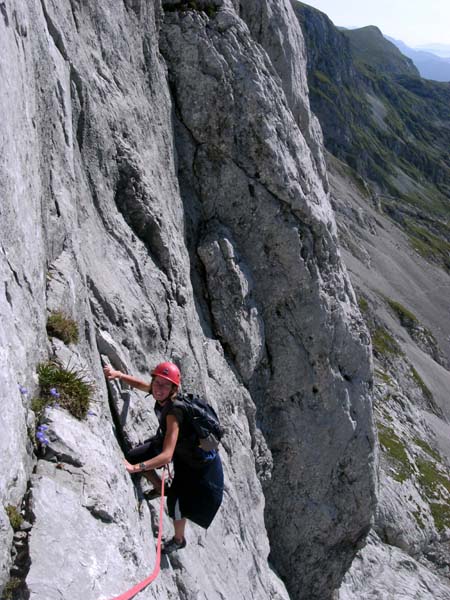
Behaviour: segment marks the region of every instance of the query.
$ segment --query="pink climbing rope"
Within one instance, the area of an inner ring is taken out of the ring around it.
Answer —
[[[159,528],[157,541],[156,562],[153,572],[146,578],[122,594],[111,599],[112,600],[129,600],[145,588],[156,579],[160,570],[161,548],[162,530],[164,506],[164,481],[166,469],[165,467],[161,479],[161,492],[160,503],[159,524]]]

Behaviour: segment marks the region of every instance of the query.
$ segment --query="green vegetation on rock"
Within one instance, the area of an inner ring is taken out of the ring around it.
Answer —
[[[356,29],[341,29],[342,33],[349,39],[350,43],[355,59],[377,70],[378,72],[390,75],[397,74],[403,74],[415,76],[419,76],[419,72],[410,58],[405,57],[395,45],[384,38],[380,30],[374,26],[367,26]]]
[[[411,373],[413,378],[415,382],[421,390],[425,398],[429,400],[433,400],[433,395],[429,388],[428,388],[423,380],[420,376],[416,369],[412,366],[411,367]]]
[[[450,479],[439,470],[434,462],[421,459],[417,460],[417,465],[419,472],[419,481],[423,488],[429,498],[438,498],[442,496],[442,490],[446,490],[449,495],[450,493]]]
[[[372,341],[374,353],[380,357],[393,356],[402,356],[403,353],[399,345],[386,329],[380,326],[377,326],[372,333]]]
[[[385,298],[391,308],[396,314],[400,321],[401,325],[407,329],[419,323],[417,317],[400,303],[389,298]]]
[[[369,309],[369,305],[367,300],[363,296],[359,296],[358,299],[358,305],[360,310],[362,314],[368,313]]]
[[[428,444],[428,443],[421,439],[416,437],[413,441],[418,446],[424,450],[427,454],[433,458],[439,463],[442,459],[441,455]]]
[[[417,225],[409,220],[406,224],[406,228],[411,246],[422,256],[426,259],[442,266],[450,273],[450,242],[432,233],[425,227]],[[450,236],[450,232],[444,232]]]
[[[450,527],[450,505],[446,502],[441,503],[430,503],[430,507],[431,511],[435,524],[437,530],[442,531]]]
[[[352,30],[338,30],[325,14],[303,3],[295,3],[294,8],[304,33],[308,62],[308,78],[311,105],[321,124],[327,150],[338,159],[346,163],[371,189],[383,211],[408,234],[412,247],[423,257],[450,272],[450,150],[450,87],[445,83],[422,79],[411,61],[407,58],[373,26]]]
[[[408,332],[414,341],[418,344],[420,348],[426,352],[441,365],[446,366],[445,359],[440,351],[439,346],[432,332],[421,324],[416,316],[408,309],[400,303],[385,296],[383,297],[398,318],[401,324]],[[411,373],[413,378],[416,383],[422,390],[426,398],[432,400],[432,394],[414,367],[411,366]]]
[[[50,315],[47,321],[47,331],[48,335],[62,340],[66,344],[77,343],[79,338],[79,333],[78,326],[74,320],[70,318],[61,311],[53,311]]]
[[[16,577],[12,577],[6,584],[3,590],[2,595],[2,600],[13,600],[16,594],[16,590],[20,587],[22,583],[20,579]]]
[[[393,429],[382,424],[378,424],[378,436],[380,445],[391,460],[394,471],[393,478],[402,483],[411,476],[413,472],[413,468],[406,451],[405,445],[395,433]]]
[[[374,372],[376,376],[377,377],[381,380],[388,385],[392,385],[392,380],[388,374],[383,371],[379,369],[375,369]]]
[[[40,390],[40,396],[32,401],[32,408],[36,413],[41,413],[45,407],[57,403],[68,410],[71,414],[80,419],[85,417],[89,406],[90,399],[94,389],[93,384],[85,378],[84,374],[72,368],[66,368],[54,360],[38,365],[37,371],[39,380]]]
[[[24,520],[18,509],[12,505],[7,505],[5,508],[8,517],[12,528],[15,531],[19,530]]]
[[[419,473],[418,480],[427,499],[432,513],[436,528],[440,531],[450,527],[450,507],[449,503],[450,497],[450,479],[438,469],[436,463],[421,459],[416,462]]]

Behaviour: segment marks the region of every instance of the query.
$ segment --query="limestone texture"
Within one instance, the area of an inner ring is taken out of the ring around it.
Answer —
[[[446,598],[450,595],[449,573],[449,518],[447,510],[450,486],[450,455],[448,417],[448,394],[450,374],[441,357],[448,357],[449,340],[445,325],[449,308],[449,296],[444,291],[450,288],[449,276],[441,268],[429,264],[413,250],[404,232],[384,214],[368,192],[349,178],[347,170],[341,162],[328,155],[330,186],[337,218],[343,255],[374,341],[374,413],[378,436],[378,504],[369,543],[358,554],[344,580],[339,600],[387,598],[410,600],[420,597],[428,600]],[[424,344],[423,333],[432,343]]]
[[[148,0],[13,0],[0,3],[0,275],[0,369],[2,390],[0,492],[0,590],[15,581],[16,597],[38,600],[109,600],[149,574],[154,567],[157,525],[170,537],[171,525],[167,515],[159,525],[157,502],[143,499],[143,482],[124,471],[123,451],[153,435],[157,426],[150,398],[119,383],[105,383],[103,362],[148,380],[154,364],[169,359],[181,366],[183,389],[204,395],[218,412],[226,432],[220,449],[225,471],[224,503],[208,532],[188,524],[186,550],[163,560],[161,574],[140,598],[295,600],[332,599],[368,531],[376,507],[371,342],[340,254],[334,214],[330,204],[320,130],[307,99],[304,45],[300,27],[289,2],[223,0],[188,2]],[[79,420],[57,403],[39,412],[36,401],[42,394],[37,375],[40,363],[56,360],[93,387],[87,417]],[[58,310],[78,326],[78,341],[68,342],[47,335],[47,318]],[[25,519],[15,533],[5,511],[12,505]],[[46,443],[35,436],[38,425],[46,427]]]

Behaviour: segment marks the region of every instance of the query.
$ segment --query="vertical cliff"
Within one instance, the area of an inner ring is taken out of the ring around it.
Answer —
[[[322,12],[292,0],[305,37],[308,56],[308,77],[312,105],[323,127],[332,202],[336,212],[342,254],[358,296],[360,306],[372,336],[374,357],[374,412],[379,444],[379,470],[378,505],[368,545],[359,553],[341,588],[341,600],[379,598],[423,598],[444,599],[449,597],[450,466],[449,419],[450,353],[448,315],[450,310],[449,249],[449,194],[450,174],[448,170],[449,120],[449,86],[421,79],[408,61],[373,27],[340,32]]]
[[[147,574],[154,563],[155,504],[141,501],[140,484],[125,473],[121,461],[123,446],[145,439],[155,422],[148,399],[127,389],[107,389],[101,371],[101,355],[119,368],[148,378],[149,365],[168,357],[181,366],[185,388],[205,394],[218,410],[227,430],[222,449],[226,481],[224,505],[208,534],[193,525],[188,530],[189,547],[181,555],[164,562],[161,576],[143,598],[331,598],[369,527],[374,505],[373,440],[370,394],[370,343],[339,255],[334,218],[327,195],[320,134],[308,107],[302,35],[289,2],[185,2],[137,0],[90,2],[39,0],[23,2],[2,3],[0,19],[1,89],[1,271],[4,284],[0,296],[3,409],[2,464],[0,469],[1,585],[17,584],[16,597],[106,599]],[[94,386],[87,417],[79,420],[58,404],[38,414],[35,399],[42,394],[36,372],[49,359],[57,360]],[[46,332],[48,317],[60,310],[78,325],[79,341],[65,342]],[[21,509],[26,521],[12,537],[11,507]],[[48,444],[36,443],[37,425],[45,424]],[[254,24],[270,22],[271,30]]]

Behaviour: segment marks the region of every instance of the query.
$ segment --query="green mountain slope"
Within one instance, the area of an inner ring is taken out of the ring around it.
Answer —
[[[368,26],[357,29],[348,29],[340,28],[340,31],[346,36],[350,43],[352,54],[356,62],[371,66],[381,73],[389,75],[404,75],[419,76],[419,72],[412,61],[412,60],[403,55],[395,45],[384,38],[380,30],[374,26]]]
[[[374,27],[367,27],[360,30],[338,30],[325,14],[305,4],[293,0],[293,5],[304,34],[308,58],[308,76],[311,106],[321,122],[326,147],[335,156],[349,165],[376,202],[408,233],[413,247],[425,257],[450,271],[450,84],[421,79],[411,61],[405,57]]]

